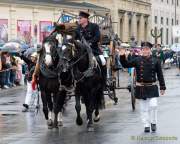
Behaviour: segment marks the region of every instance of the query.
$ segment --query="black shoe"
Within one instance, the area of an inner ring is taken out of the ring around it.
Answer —
[[[152,132],[156,132],[157,129],[156,124],[151,124],[151,128]]]
[[[30,107],[26,104],[23,104],[24,107],[28,109]]]
[[[23,107],[22,112],[28,112],[29,108],[30,107],[26,104],[23,104],[24,109]]]
[[[150,127],[145,127],[144,131],[145,133],[149,133],[150,131]]]

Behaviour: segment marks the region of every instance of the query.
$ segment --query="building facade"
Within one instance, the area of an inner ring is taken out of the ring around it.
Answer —
[[[122,41],[125,42],[129,42],[132,36],[133,37],[134,37],[136,41],[140,44],[141,41],[150,40],[151,40],[150,32],[151,26],[151,4],[150,0],[72,0],[75,1],[87,2],[91,3],[108,8],[111,10],[113,25],[115,33],[117,33]]]
[[[176,38],[174,38],[172,31],[173,30],[173,26],[178,25],[176,26],[180,26],[180,0],[152,0],[152,26],[153,30],[156,26],[158,30],[162,29],[162,38],[158,39],[158,43],[160,43],[163,45],[170,45],[176,42],[178,42],[178,39]],[[152,41],[154,42],[154,40],[152,37]]]
[[[129,42],[133,36],[139,45],[141,41],[150,41],[154,43],[155,41],[151,34],[151,30],[154,30],[156,26],[158,30],[162,29],[162,40],[160,37],[157,42],[166,45],[170,45],[175,42],[179,41],[173,37],[172,32],[173,26],[180,24],[180,5],[179,0],[66,0],[66,2],[61,2],[57,0],[54,2],[51,0],[38,0],[35,2],[32,0],[20,1],[22,0],[0,0],[0,39],[4,41],[17,38],[20,39],[24,39],[28,41],[32,40],[38,43],[48,34],[53,24],[59,17],[62,10],[66,10],[72,13],[76,13],[80,10],[85,10],[90,9],[95,11],[104,13],[106,12],[110,12],[112,17],[114,32],[118,34],[120,38],[123,42]],[[80,2],[95,4],[93,5],[85,5]],[[175,9],[175,3],[176,5],[176,12]]]
[[[52,2],[52,0],[35,0],[37,1],[31,0],[22,1],[20,0],[1,0],[0,3],[0,40],[5,42],[11,39],[20,39],[25,41],[29,43],[30,41],[36,43],[40,43],[45,36],[48,35],[51,30],[53,23],[53,22],[57,22],[58,18],[59,18],[62,11],[65,10],[73,13],[75,11],[91,9],[95,11],[102,12],[109,11],[109,10],[102,7],[100,7],[93,5],[88,5],[84,3],[76,3],[56,2]]]

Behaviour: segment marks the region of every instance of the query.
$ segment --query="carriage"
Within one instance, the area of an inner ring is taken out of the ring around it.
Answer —
[[[105,13],[104,15],[94,12],[92,16],[89,17],[90,22],[92,22],[98,24],[101,34],[101,40],[99,44],[99,45],[102,49],[104,53],[104,55],[107,61],[107,73],[108,71],[107,80],[107,85],[105,90],[104,91],[104,95],[108,95],[110,99],[114,100],[114,104],[118,104],[118,99],[116,95],[116,90],[119,89],[127,89],[131,93],[131,97],[132,109],[135,110],[135,86],[136,74],[134,69],[131,70],[130,81],[130,86],[122,87],[120,86],[119,81],[119,71],[117,70],[121,69],[116,65],[117,61],[116,52],[116,47],[118,47],[119,46],[121,42],[117,35],[114,33],[113,28],[113,23],[111,19],[111,15],[109,13]],[[62,11],[60,16],[58,20],[54,25],[55,25],[55,31],[59,31],[61,33],[66,33],[71,35],[73,31],[77,26],[78,15],[66,11]],[[63,26],[67,27],[65,29],[67,30],[60,30]],[[51,34],[55,32],[53,30],[53,32]]]

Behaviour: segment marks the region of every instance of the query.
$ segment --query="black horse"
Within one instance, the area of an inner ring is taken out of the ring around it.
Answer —
[[[48,128],[59,127],[57,126],[62,126],[62,113],[63,105],[64,105],[67,92],[66,88],[71,86],[72,84],[72,78],[68,71],[64,72],[63,71],[62,67],[64,68],[66,67],[61,65],[65,64],[59,59],[60,53],[58,46],[59,43],[57,39],[56,40],[56,35],[50,35],[43,40],[42,48],[40,52],[39,61],[40,72],[39,75],[38,83],[40,87],[42,103],[43,103],[43,110],[45,118],[47,121]],[[52,116],[54,112],[54,122]]]
[[[98,122],[100,120],[99,111],[100,108],[104,108],[104,94],[103,96],[104,83],[103,78],[100,67],[96,59],[93,55],[91,49],[88,45],[84,38],[84,43],[77,41],[75,41],[71,39],[68,43],[67,39],[66,47],[63,49],[67,52],[63,54],[63,58],[66,59],[65,63],[68,63],[68,69],[70,69],[74,80],[75,80],[75,97],[76,103],[75,107],[77,114],[77,116],[76,121],[77,125],[82,125],[83,121],[81,117],[81,97],[85,104],[88,124],[87,122],[87,130],[90,131],[94,131],[93,122],[93,112],[95,112],[95,115],[94,122]]]

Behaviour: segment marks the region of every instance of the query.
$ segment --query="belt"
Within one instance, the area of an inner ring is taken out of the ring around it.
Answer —
[[[142,83],[136,82],[136,86],[150,86],[157,85],[157,83],[156,82],[150,83]]]

